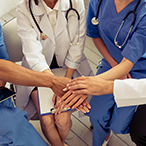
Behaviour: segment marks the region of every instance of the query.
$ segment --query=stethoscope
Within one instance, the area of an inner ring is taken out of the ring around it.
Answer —
[[[126,42],[133,27],[135,23],[136,17],[136,10],[139,5],[141,1],[142,0],[139,0],[136,5],[134,9],[134,10],[128,12],[124,18],[115,36],[114,40],[114,44],[120,49],[123,47]],[[134,14],[134,18],[132,22],[128,33],[127,34],[127,35],[124,41],[120,46],[118,43],[117,38],[122,27],[126,19],[132,12]],[[98,19],[99,11],[102,0],[100,0],[97,10],[96,17],[93,17],[91,20],[92,24],[94,25],[98,25],[99,23]]]
[[[68,27],[67,28],[68,33],[69,35],[70,45],[78,45],[79,43],[79,37],[80,23],[80,16],[77,10],[72,7],[72,2],[73,1],[69,0],[70,2],[70,8],[66,11],[66,15],[65,16],[67,21],[68,22],[68,15],[70,11],[74,11],[76,13],[78,20],[78,26],[76,34],[78,38],[77,37],[77,42],[75,43],[74,44],[72,40],[71,42],[71,39]],[[42,40],[46,40],[48,38],[46,34],[42,31],[35,18],[32,11],[31,6],[31,0],[29,0],[29,9],[32,17],[40,33],[40,39]],[[67,22],[67,25],[69,24]]]

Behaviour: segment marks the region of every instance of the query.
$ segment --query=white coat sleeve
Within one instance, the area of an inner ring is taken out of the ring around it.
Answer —
[[[38,40],[38,35],[35,29],[34,28],[32,18],[29,11],[28,12],[27,8],[24,3],[17,5],[17,18],[18,34],[21,38],[22,42],[22,50],[29,66],[31,70],[39,71],[41,72],[46,69],[49,69],[49,67],[47,63],[43,54],[42,53],[42,45],[39,39]]]
[[[82,62],[81,58],[83,55],[84,48],[85,44],[86,32],[86,23],[85,12],[84,1],[82,0],[75,0],[74,3],[74,8],[77,9],[80,16],[80,23],[79,38],[79,45],[75,44],[77,45],[74,45],[70,46],[69,51],[68,49],[68,53],[66,57],[65,62],[66,66],[71,67],[69,68],[75,69],[79,68],[80,64],[81,60]]]
[[[127,106],[137,105],[142,104],[146,104],[146,79],[127,79],[123,80],[115,80],[114,83],[114,97],[118,107]]]

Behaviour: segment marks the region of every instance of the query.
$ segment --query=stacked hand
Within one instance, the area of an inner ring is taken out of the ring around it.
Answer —
[[[85,113],[88,112],[89,112],[89,110],[91,107],[87,101],[85,100],[89,97],[86,95],[81,94],[77,95],[72,93],[72,91],[69,91],[67,92],[66,93],[63,97],[62,96],[59,102],[59,104],[55,105],[54,108],[58,108],[57,109],[55,114],[60,114],[61,112],[64,108],[68,109],[69,108],[73,109],[77,109],[79,112],[80,110]]]

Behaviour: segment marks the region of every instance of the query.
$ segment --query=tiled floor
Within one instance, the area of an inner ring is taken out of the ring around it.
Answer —
[[[78,114],[77,112],[73,112],[71,118],[73,122],[73,125],[69,134],[66,140],[67,143],[71,146],[92,146],[92,132],[90,128],[90,123],[89,118],[85,116],[79,118]],[[86,38],[85,51],[84,51],[87,57],[92,69],[94,73],[95,74],[97,70],[96,67],[98,65],[99,61],[102,57],[101,55],[95,47],[93,43],[91,38],[87,37]],[[111,146],[134,146],[134,145],[131,141],[129,135],[116,135],[114,134],[111,139],[108,145]],[[0,18],[0,20],[3,26],[6,22],[7,23],[16,17],[15,9],[14,9],[7,14]],[[43,137],[44,137],[41,131],[41,130],[38,119],[37,121],[36,121],[30,121],[42,136]],[[85,0],[85,6],[87,10],[89,0]]]

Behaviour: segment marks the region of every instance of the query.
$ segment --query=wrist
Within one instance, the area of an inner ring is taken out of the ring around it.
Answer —
[[[43,73],[43,74],[45,77],[44,81],[45,80],[44,82],[46,87],[48,87],[52,89],[55,83],[56,77],[54,74],[47,73]]]
[[[113,94],[113,91],[114,81],[107,81],[106,86],[106,92],[105,90],[106,93],[104,94]]]

